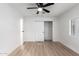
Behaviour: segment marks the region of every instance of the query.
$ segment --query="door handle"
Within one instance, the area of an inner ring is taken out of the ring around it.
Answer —
[[[23,30],[22,32],[24,32]]]

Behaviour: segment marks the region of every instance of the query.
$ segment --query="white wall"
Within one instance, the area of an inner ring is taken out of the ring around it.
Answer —
[[[76,52],[79,53],[79,38],[78,40],[79,36],[75,37],[69,35],[69,20],[72,20],[74,18],[79,17],[79,5],[76,6],[68,11],[62,15],[57,19],[58,21],[58,31],[59,29],[58,35],[59,33],[58,38],[60,39],[56,39],[62,43]]]
[[[31,29],[35,28],[34,27],[30,27],[30,25],[34,25],[33,21],[34,22],[39,22],[50,21],[54,21],[54,18],[47,17],[43,17],[38,15],[39,16],[32,16],[24,17],[24,31],[28,33],[31,33],[32,35]],[[28,39],[28,37],[33,38],[32,37],[32,36],[28,34],[25,36],[24,34],[24,41],[35,41],[32,39]],[[37,30],[42,29],[40,27],[36,29],[34,30]],[[29,31],[28,32],[28,30],[29,30]],[[29,35],[30,36],[28,36],[28,35]],[[42,39],[42,41],[43,41],[43,40]]]
[[[58,27],[59,23],[59,18],[58,20],[56,16],[55,21],[54,20],[52,26],[53,30],[53,33],[52,31],[53,35],[52,38],[53,36],[53,41],[58,41],[59,39],[59,25]]]
[[[0,2],[0,55],[6,55],[12,52],[16,47],[20,45],[20,31],[19,27],[20,23],[19,25],[20,21],[20,14],[14,9],[7,4],[5,3],[6,4],[1,4]]]

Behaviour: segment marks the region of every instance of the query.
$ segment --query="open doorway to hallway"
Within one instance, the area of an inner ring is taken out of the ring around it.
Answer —
[[[54,22],[50,21],[44,21],[44,41],[52,41],[53,38],[51,37],[53,36],[52,33],[52,23]]]

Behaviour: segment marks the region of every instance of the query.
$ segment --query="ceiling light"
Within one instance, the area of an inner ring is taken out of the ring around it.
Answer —
[[[42,11],[43,9],[42,8],[38,8],[38,11]]]

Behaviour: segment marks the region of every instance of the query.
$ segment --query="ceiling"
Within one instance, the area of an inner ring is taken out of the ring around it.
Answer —
[[[43,13],[38,14],[39,15],[52,16],[58,16],[65,12],[77,4],[75,3],[55,3],[55,4],[45,8],[46,9],[50,10],[50,13],[49,13],[41,14]],[[18,11],[24,16],[32,15],[30,16],[34,15],[37,15],[36,13],[37,11],[37,9],[32,9],[28,10],[27,7],[35,7],[37,5],[34,3],[10,3],[11,6],[17,9],[17,11]]]

